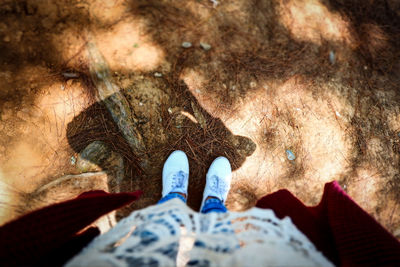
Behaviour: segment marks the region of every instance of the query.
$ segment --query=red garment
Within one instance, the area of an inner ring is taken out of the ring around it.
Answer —
[[[142,192],[111,194],[101,191],[90,191],[82,194],[76,198],[71,200],[56,204],[34,211],[6,224],[0,228],[0,266],[54,266],[61,265],[72,256],[77,253],[96,236],[99,232],[97,228],[90,228],[82,233],[78,233],[83,229],[92,223],[100,217],[116,209],[126,205],[137,199]]]
[[[343,191],[337,182],[332,182],[325,185],[324,191],[321,202],[316,207],[307,207],[287,190],[281,190],[264,197],[257,202],[256,206],[260,208],[273,209],[278,218],[289,216],[300,231],[304,233],[324,255],[336,265],[341,266],[400,266],[400,242],[388,232],[374,219],[361,208]]]
[[[307,207],[302,203],[287,190],[282,190],[262,198],[257,203],[256,207],[273,209],[279,218],[289,216],[300,231],[304,233],[326,257],[338,266],[400,266],[400,243],[378,223],[355,203],[340,187],[335,181],[325,185],[324,193],[320,204],[315,207]],[[61,265],[72,256],[77,253],[97,235],[98,231],[92,228],[78,235],[77,233],[103,215],[135,200],[139,197],[140,192],[132,193],[108,194],[104,192],[95,191],[83,194],[75,199],[49,206],[33,212],[5,225],[0,228],[0,266],[7,266],[52,266]]]

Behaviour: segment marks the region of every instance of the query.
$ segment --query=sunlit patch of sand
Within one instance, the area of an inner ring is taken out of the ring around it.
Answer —
[[[131,71],[154,71],[164,61],[164,51],[156,44],[148,39],[148,36],[144,35],[142,31],[143,27],[140,20],[127,19],[122,21],[111,27],[104,30],[93,31],[93,35],[96,41],[96,45],[104,56],[109,65],[110,69],[127,69]]]
[[[400,114],[399,110],[396,110],[396,111],[390,114],[388,114],[387,120],[389,121],[387,122],[390,129],[391,130],[395,132],[400,133]]]
[[[323,39],[336,42],[342,42],[352,46],[356,45],[350,33],[349,22],[336,13],[331,11],[323,4],[318,0],[290,0],[288,1],[281,1],[280,8],[280,19],[282,23],[291,33],[296,39],[303,41],[309,41],[320,44]]]
[[[60,24],[59,28],[59,33],[52,35],[51,45],[57,52],[55,53],[67,68],[82,69],[82,63],[85,59],[87,41],[94,41],[89,38],[94,35],[94,40],[109,64],[110,68],[115,70],[124,69],[128,69],[134,71],[151,71],[156,69],[162,62],[164,58],[164,52],[159,46],[150,40],[148,35],[143,32],[145,28],[142,20],[134,18],[129,5],[120,0],[112,0],[108,1],[91,1],[88,3],[77,4],[83,16],[87,16],[84,21],[84,25],[78,25]]]
[[[0,167],[2,171],[0,179],[0,184],[4,182],[5,188],[10,188],[16,192],[29,193],[35,190],[46,179],[56,176],[61,175],[64,170],[62,166],[69,163],[70,157],[66,135],[66,128],[68,124],[77,115],[85,109],[90,103],[84,92],[82,84],[77,81],[72,83],[54,81],[51,85],[39,90],[33,103],[27,104],[12,110],[10,115],[7,121],[1,121],[8,126],[5,130],[5,137],[2,141],[7,143],[0,162]],[[0,195],[0,201],[4,202],[8,205],[18,206],[24,204],[15,199],[9,199]]]
[[[94,1],[79,5],[82,9],[82,16],[87,16],[87,24],[76,27],[64,27],[60,29],[60,33],[53,35],[52,46],[56,49],[61,61],[67,66],[71,68],[81,69],[82,65],[82,61],[87,60],[86,55],[86,49],[87,42],[95,42],[100,51],[104,56],[110,68],[114,70],[149,71],[155,70],[164,60],[164,51],[154,42],[149,37],[144,31],[145,27],[143,19],[135,18],[129,5],[120,0],[100,1]]]
[[[11,186],[4,182],[4,179],[2,170],[0,170],[0,226],[10,218],[15,216],[15,208],[14,203],[18,202],[18,195],[17,193]]]
[[[33,118],[35,122],[44,122],[41,125],[44,136],[50,136],[56,133],[59,135],[58,139],[65,138],[66,131],[65,131],[67,124],[85,108],[88,106],[88,98],[81,82],[77,81],[75,83],[65,84],[58,82],[52,84],[46,94],[40,95],[36,100],[34,105],[38,108],[33,112],[37,114]]]
[[[352,108],[342,99],[329,90],[325,90],[326,97],[314,97],[312,90],[312,83],[301,77],[293,77],[282,83],[270,83],[260,87],[248,94],[242,102],[233,108],[234,116],[229,112],[214,112],[214,115],[222,119],[226,126],[233,134],[249,137],[257,144],[257,148],[253,154],[249,156],[241,167],[234,172],[234,183],[247,183],[260,185],[253,190],[259,198],[272,190],[276,190],[283,186],[301,194],[300,197],[312,204],[319,200],[324,183],[338,178],[348,168],[353,146],[352,137],[346,133]],[[190,89],[195,91],[195,87],[201,85],[200,76],[192,73],[192,78],[185,77]],[[205,109],[213,110],[212,100],[198,95],[198,99]],[[288,160],[286,152],[288,148],[297,156],[294,161]],[[311,201],[309,195],[313,196]]]
[[[130,12],[129,6],[125,0],[110,0],[106,1],[100,0],[93,0],[88,3],[89,7],[90,17],[91,21],[95,23],[100,22],[105,25],[114,23],[122,18],[127,16]]]
[[[180,77],[185,83],[188,87],[189,90],[207,112],[211,115],[215,117],[219,117],[224,114],[221,110],[219,103],[220,96],[206,90],[204,87],[208,82],[204,74],[198,71],[191,69],[185,69]]]
[[[209,20],[211,15],[212,17],[212,13],[213,9],[211,9],[205,5],[199,5],[198,1],[197,3],[193,1],[185,1],[184,4],[181,5],[186,5],[187,10],[191,12],[196,15],[199,20],[200,18],[200,21],[189,21],[187,22],[193,24],[189,26],[194,26],[202,24],[207,22],[208,18]]]
[[[19,189],[22,188],[27,191],[32,191],[35,187],[35,182],[29,181],[36,178],[34,177],[39,173],[40,173],[45,164],[50,162],[43,161],[43,156],[40,151],[41,146],[33,140],[25,140],[25,138],[20,141],[15,143],[10,145],[12,145],[11,153],[9,153],[7,161],[1,163],[4,175],[3,176],[4,181],[11,186]]]
[[[374,167],[368,164],[364,164],[355,170],[353,178],[350,182],[346,184],[347,193],[356,200],[359,205],[366,210],[370,211],[374,211],[377,206],[379,206],[378,199],[376,196],[377,190],[379,190],[379,186],[380,174]]]

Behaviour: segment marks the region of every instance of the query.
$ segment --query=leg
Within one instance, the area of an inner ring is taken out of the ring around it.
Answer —
[[[188,160],[186,154],[182,151],[177,150],[177,151],[172,152],[164,164],[162,176],[163,185],[162,196],[161,200],[157,203],[159,204],[163,203],[171,199],[176,198],[181,200],[186,203],[187,192],[189,175],[189,165]]]
[[[224,204],[220,199],[212,197],[210,197],[206,199],[203,207],[202,208],[200,212],[205,214],[210,212],[214,212],[223,213],[227,212],[227,209]]]
[[[231,167],[228,159],[224,157],[219,157],[214,160],[209,169],[207,173],[206,180],[206,184],[205,189],[203,195],[203,199],[200,211],[202,213],[217,212],[221,213],[228,212],[224,204],[226,200],[230,187],[232,176]]]
[[[176,198],[182,200],[185,204],[186,202],[186,197],[183,195],[179,193],[173,192],[170,193],[160,199],[157,204],[161,204],[171,199]]]

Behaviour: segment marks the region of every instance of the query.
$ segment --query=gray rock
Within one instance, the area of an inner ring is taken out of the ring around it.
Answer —
[[[288,149],[287,148],[286,153],[288,160],[292,161],[296,159],[296,158],[295,154],[290,150]]]
[[[188,48],[192,47],[192,43],[190,42],[183,42],[182,45],[183,48]]]
[[[94,172],[98,171],[103,170],[107,171],[110,188],[114,188],[117,193],[119,191],[120,185],[124,177],[124,160],[122,156],[118,153],[110,150],[110,148],[103,142],[99,141],[95,141],[91,143],[84,149],[81,152],[78,156],[76,162],[76,167],[79,171],[83,173],[90,172]]]
[[[77,73],[67,72],[63,72],[62,75],[66,78],[78,78],[79,76],[79,74]]]
[[[212,3],[214,8],[216,8],[218,6],[219,2],[218,0],[210,0]]]
[[[211,49],[211,45],[207,43],[200,42],[200,47],[206,51],[210,50]]]
[[[331,64],[335,64],[336,60],[336,58],[335,53],[332,49],[329,54],[329,60]]]
[[[111,152],[108,146],[104,143],[100,141],[95,141],[90,143],[87,147],[80,152],[76,161],[76,167],[80,172],[97,171],[101,170],[100,166],[104,164],[107,159],[111,157]]]

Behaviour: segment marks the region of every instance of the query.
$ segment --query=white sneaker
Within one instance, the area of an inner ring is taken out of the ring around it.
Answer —
[[[206,178],[206,184],[203,195],[203,198],[200,210],[202,210],[206,199],[211,196],[211,197],[215,197],[219,199],[224,203],[225,203],[230,187],[232,176],[231,166],[229,160],[224,157],[217,157],[212,163],[207,173]]]
[[[177,192],[185,194],[187,198],[188,183],[189,173],[189,164],[188,159],[186,155],[183,151],[177,150],[170,154],[168,158],[164,164],[162,176],[163,185],[162,196],[163,197],[172,192]]]

